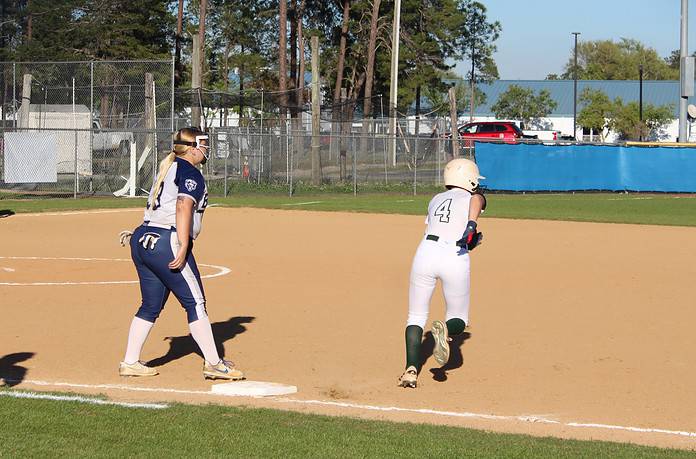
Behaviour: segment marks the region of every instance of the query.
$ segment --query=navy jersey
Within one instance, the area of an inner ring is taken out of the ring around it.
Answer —
[[[208,193],[204,178],[199,170],[186,160],[176,158],[167,173],[159,188],[154,195],[152,200],[153,192],[151,191],[144,217],[145,221],[166,227],[174,227],[176,223],[176,203],[178,196],[193,200],[194,204],[193,222],[190,237],[195,240],[201,231],[203,214],[208,202]]]

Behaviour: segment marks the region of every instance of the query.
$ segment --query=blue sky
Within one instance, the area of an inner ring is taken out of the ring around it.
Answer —
[[[573,38],[570,32],[581,32],[579,40],[634,38],[655,49],[663,58],[679,47],[680,0],[489,0],[482,0],[488,10],[488,19],[500,21],[503,29],[497,44],[498,51],[494,55],[501,79],[544,79],[548,73],[561,73],[564,65],[573,50]],[[689,0],[689,55],[696,49],[696,0]],[[464,75],[467,68],[467,62],[459,62],[456,67],[457,73]]]

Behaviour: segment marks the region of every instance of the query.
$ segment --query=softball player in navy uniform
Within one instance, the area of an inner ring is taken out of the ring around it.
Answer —
[[[482,241],[482,234],[477,231],[477,220],[485,205],[485,199],[479,190],[479,179],[483,179],[476,164],[468,159],[454,159],[446,165],[444,173],[446,191],[433,197],[429,204],[426,220],[427,229],[414,257],[410,276],[409,299],[409,314],[405,332],[406,348],[406,370],[399,379],[399,386],[415,388],[420,364],[420,349],[423,332],[428,316],[430,302],[437,280],[441,279],[446,305],[446,321],[433,321],[432,332],[435,343],[433,355],[440,365],[446,364],[449,358],[449,337],[463,333],[469,321],[470,267],[469,252]]]
[[[119,367],[119,375],[124,376],[153,376],[159,374],[156,370],[145,365],[140,359],[141,349],[153,325],[167,301],[169,294],[173,293],[186,311],[191,334],[202,352],[204,359],[203,373],[205,378],[237,380],[245,378],[243,373],[230,362],[221,359],[216,348],[205,304],[205,297],[199,271],[192,252],[193,242],[201,231],[203,214],[207,205],[208,195],[204,178],[196,166],[205,163],[208,158],[208,136],[196,128],[183,128],[175,134],[173,151],[160,163],[158,175],[149,196],[143,224],[134,230],[130,238],[131,255],[139,276],[142,299],[142,303],[131,324],[125,357]],[[121,235],[123,244],[130,232]]]

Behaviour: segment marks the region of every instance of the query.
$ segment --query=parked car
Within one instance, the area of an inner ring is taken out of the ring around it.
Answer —
[[[506,143],[515,143],[524,137],[523,133],[515,123],[504,121],[486,121],[484,122],[471,122],[463,125],[458,128],[459,138],[464,140],[464,146],[469,147],[473,145],[474,141],[502,141]],[[451,133],[444,133],[444,138],[451,138]]]
[[[523,130],[524,138],[527,139],[535,139],[547,141],[552,141],[561,140],[561,131],[555,130]]]

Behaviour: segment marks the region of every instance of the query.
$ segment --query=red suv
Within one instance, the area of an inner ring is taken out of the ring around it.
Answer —
[[[494,121],[488,121],[486,122],[471,122],[459,127],[458,130],[460,138],[465,140],[464,146],[472,146],[474,141],[497,140],[503,141],[506,143],[515,143],[524,136],[521,130],[514,122]]]

